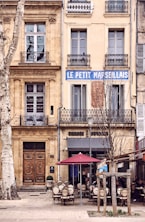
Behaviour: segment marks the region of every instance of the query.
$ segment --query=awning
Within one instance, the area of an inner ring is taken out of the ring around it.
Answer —
[[[92,151],[104,151],[104,152],[108,150],[110,148],[110,144],[108,138],[67,138],[67,146],[69,151],[89,151],[90,148],[90,146]]]

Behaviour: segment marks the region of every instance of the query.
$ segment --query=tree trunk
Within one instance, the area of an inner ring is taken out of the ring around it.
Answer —
[[[11,197],[11,190],[12,186],[15,187],[14,165],[13,163],[12,144],[12,136],[11,127],[10,108],[9,89],[8,72],[7,70],[3,70],[0,80],[1,80],[1,130],[2,150],[2,185],[3,195],[4,199],[10,199],[14,197]]]
[[[111,165],[111,171],[113,175],[111,177],[111,187],[112,201],[113,215],[113,216],[117,216],[117,198],[116,195],[117,197],[116,192],[116,178],[115,174],[116,170],[115,171],[116,167],[115,169],[115,163],[113,162],[109,165]]]
[[[15,20],[13,33],[13,37],[6,57],[5,58],[4,51],[4,40],[3,25],[1,20],[0,23],[0,108],[1,130],[2,152],[2,188],[2,199],[14,199],[18,198],[18,197],[15,180],[14,167],[12,148],[12,135],[11,120],[11,116],[9,84],[9,75],[10,65],[17,46],[19,34],[19,32],[21,25],[22,18],[24,10],[24,6],[25,0],[19,0],[18,3],[17,7]]]

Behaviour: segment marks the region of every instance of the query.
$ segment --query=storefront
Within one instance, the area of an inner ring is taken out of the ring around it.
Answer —
[[[90,155],[93,157],[101,160],[108,156],[107,155],[108,149],[110,149],[110,146],[108,138],[103,138],[69,138],[67,140],[68,153],[69,157],[70,157],[80,152],[86,155]],[[79,181],[79,165],[70,165],[69,168],[69,181],[72,182],[73,178],[73,174],[74,176],[74,180],[76,185]],[[90,168],[90,164],[84,164],[86,165],[82,165],[82,181],[89,179]],[[92,173],[92,181],[96,180],[95,179],[96,171],[97,167],[96,163],[92,163],[91,169]]]

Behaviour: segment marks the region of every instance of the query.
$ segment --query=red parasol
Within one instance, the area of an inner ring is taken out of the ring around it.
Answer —
[[[76,164],[86,164],[100,162],[100,160],[96,158],[91,157],[83,154],[80,152],[80,153],[66,159],[59,162],[58,163],[59,165],[63,165]]]
[[[73,156],[61,161],[56,164],[61,165],[75,165],[79,164],[80,166],[80,184],[81,186],[82,184],[82,180],[81,169],[81,165],[84,164],[96,163],[101,161],[102,160],[85,155],[80,152],[80,153],[77,154]],[[80,185],[80,195],[81,203],[82,201],[82,189]]]

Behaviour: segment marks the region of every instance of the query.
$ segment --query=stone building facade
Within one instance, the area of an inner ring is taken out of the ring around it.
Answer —
[[[116,156],[124,155],[128,160],[123,162],[122,167],[117,169],[120,171],[125,171],[129,168],[135,168],[134,162],[128,161],[134,157],[127,154],[135,151],[135,119],[136,97],[136,67],[135,63],[136,43],[136,1],[92,1],[73,1],[64,0],[62,31],[62,53],[63,57],[62,62],[62,85],[64,90],[62,90],[62,109],[60,109],[59,121],[60,135],[60,160],[78,153],[79,152],[96,157],[101,159],[108,158],[108,152],[111,146],[109,138],[110,134],[113,140],[114,154]],[[71,182],[73,173],[77,183],[79,179],[79,167],[65,166],[60,166],[60,177],[65,181],[68,177]],[[89,176],[90,170],[88,165],[83,166],[83,173]],[[96,166],[92,165],[92,177],[96,174]]]
[[[41,1],[26,1],[24,17],[23,21],[17,50],[11,65],[10,80],[12,126],[13,140],[13,148],[16,178],[17,184],[20,187],[24,185],[44,185],[46,176],[50,174],[57,180],[68,180],[72,182],[72,176],[75,175],[75,182],[79,181],[79,169],[78,165],[72,166],[57,166],[57,162],[80,152],[101,159],[108,158],[108,152],[111,146],[109,139],[109,134],[112,137],[115,157],[122,155],[126,157],[127,161],[123,160],[123,167],[117,169],[120,171],[125,171],[129,168],[134,169],[134,162],[128,162],[133,156],[127,154],[134,152],[136,139],[135,130],[136,86],[136,0],[123,1],[87,0],[83,1],[77,0],[45,0]],[[16,0],[10,1],[2,1],[9,3],[4,5],[3,21],[7,36],[11,37],[16,5]],[[89,165],[84,165],[82,171],[89,176],[90,170]],[[92,165],[92,177],[96,172],[96,165]]]
[[[137,138],[138,144],[137,148],[139,151],[136,156],[137,160],[137,174],[141,179],[145,180],[145,161],[144,163],[145,158],[144,154],[145,150],[145,114],[145,75],[144,77],[145,71],[145,24],[144,20],[145,16],[145,1],[141,0],[137,0],[137,34],[136,61],[136,73],[137,99]]]
[[[60,32],[61,24],[61,15],[62,1],[60,0],[45,1],[26,1],[25,6],[25,10],[21,28],[17,50],[14,56],[10,69],[10,88],[11,110],[12,139],[12,143],[14,158],[14,163],[17,186],[30,185],[44,185],[46,176],[50,174],[56,179],[57,171],[55,165],[57,161],[57,109],[60,105],[61,60],[61,36]],[[10,41],[12,34],[17,2],[13,0],[11,1],[3,1],[2,6],[3,10],[1,11],[7,44],[6,47]]]

